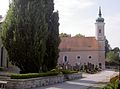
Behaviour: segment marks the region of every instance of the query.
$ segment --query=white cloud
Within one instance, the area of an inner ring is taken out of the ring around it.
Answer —
[[[9,1],[10,0],[0,0],[0,13],[1,15],[5,15],[8,9]]]
[[[93,5],[94,5],[94,0],[54,0],[55,4],[55,9],[59,10],[60,14],[61,15],[65,15],[66,17],[66,15],[74,13],[75,11],[79,11],[79,9],[82,10],[87,8]]]
[[[94,0],[55,0],[55,7],[59,9],[64,8],[61,10],[68,8],[66,9],[70,9],[74,7],[81,8],[81,9],[86,8],[94,4]]]
[[[90,7],[94,5],[95,4],[94,0],[55,0],[55,8],[59,11],[60,23],[60,32],[64,32],[69,33],[73,35],[77,34],[78,33],[85,34],[86,36],[87,34],[84,33],[88,33],[88,35],[92,35],[91,34],[90,31],[92,31],[92,29],[90,30],[91,29],[87,30],[89,28],[90,28],[91,25],[94,26],[94,23],[90,24],[91,18],[86,18],[86,21],[83,17],[82,19],[80,14],[81,12],[81,11],[85,10]],[[74,33],[73,31],[74,29]]]

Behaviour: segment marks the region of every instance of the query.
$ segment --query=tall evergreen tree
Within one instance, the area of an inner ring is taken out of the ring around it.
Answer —
[[[37,72],[38,72],[41,70],[42,70],[43,61],[46,49],[46,44],[47,34],[46,36],[48,26],[47,25],[45,17],[46,13],[45,12],[45,5],[44,0],[13,0],[13,1],[9,10],[5,21],[3,24],[2,31],[3,29],[2,36],[3,43],[8,52],[9,59],[11,62],[13,64],[19,67],[20,68],[22,73]]]
[[[46,46],[47,50],[46,51],[46,55],[44,61],[45,67],[49,70],[50,70],[56,67],[57,65],[57,60],[59,56],[59,51],[58,47],[60,42],[59,33],[59,19],[58,12],[54,12],[54,4],[53,0],[45,0],[46,12],[47,12],[46,15],[46,21],[48,24],[48,34]]]

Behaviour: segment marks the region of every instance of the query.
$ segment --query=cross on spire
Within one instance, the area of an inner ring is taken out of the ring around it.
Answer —
[[[101,7],[99,7],[99,14],[98,14],[100,18],[102,16],[101,11]]]

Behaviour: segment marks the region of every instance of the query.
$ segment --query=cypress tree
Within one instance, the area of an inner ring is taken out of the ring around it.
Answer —
[[[47,39],[46,48],[47,48],[45,57],[44,61],[45,67],[47,67],[48,70],[50,70],[56,67],[57,65],[57,60],[59,56],[59,51],[58,47],[60,42],[59,33],[59,19],[58,12],[54,12],[54,4],[53,0],[45,0],[46,14],[46,21],[48,24],[48,35]]]
[[[45,17],[45,7],[44,0],[13,0],[13,1],[9,10],[5,21],[3,24],[2,28],[3,32],[2,33],[2,37],[3,43],[8,53],[9,59],[11,62],[13,64],[17,66],[21,69],[21,73],[23,73],[38,72],[42,70],[42,66],[45,53],[46,48],[46,44],[47,34],[46,36],[47,30],[47,25]]]
[[[11,4],[5,21],[2,26],[2,37],[3,43],[8,53],[9,59],[11,62],[13,64],[17,66],[21,69],[21,73],[39,72],[40,71],[50,70],[56,67],[59,54],[59,50],[58,48],[60,40],[59,37],[59,19],[58,12],[54,12],[54,5],[53,0],[13,0],[12,4]]]

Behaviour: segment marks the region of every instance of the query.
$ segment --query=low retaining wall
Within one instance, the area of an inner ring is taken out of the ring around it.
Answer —
[[[64,77],[65,80],[73,80],[78,79],[82,77],[82,74],[80,73],[75,73],[73,74],[65,74]]]
[[[6,81],[8,81],[7,86],[5,89],[27,89],[39,87],[44,86],[51,85],[64,82],[64,81],[69,80],[77,79],[82,77],[82,74],[80,73],[76,74],[78,73],[74,74],[62,75],[55,76],[41,77],[37,78],[25,79],[10,79]]]

